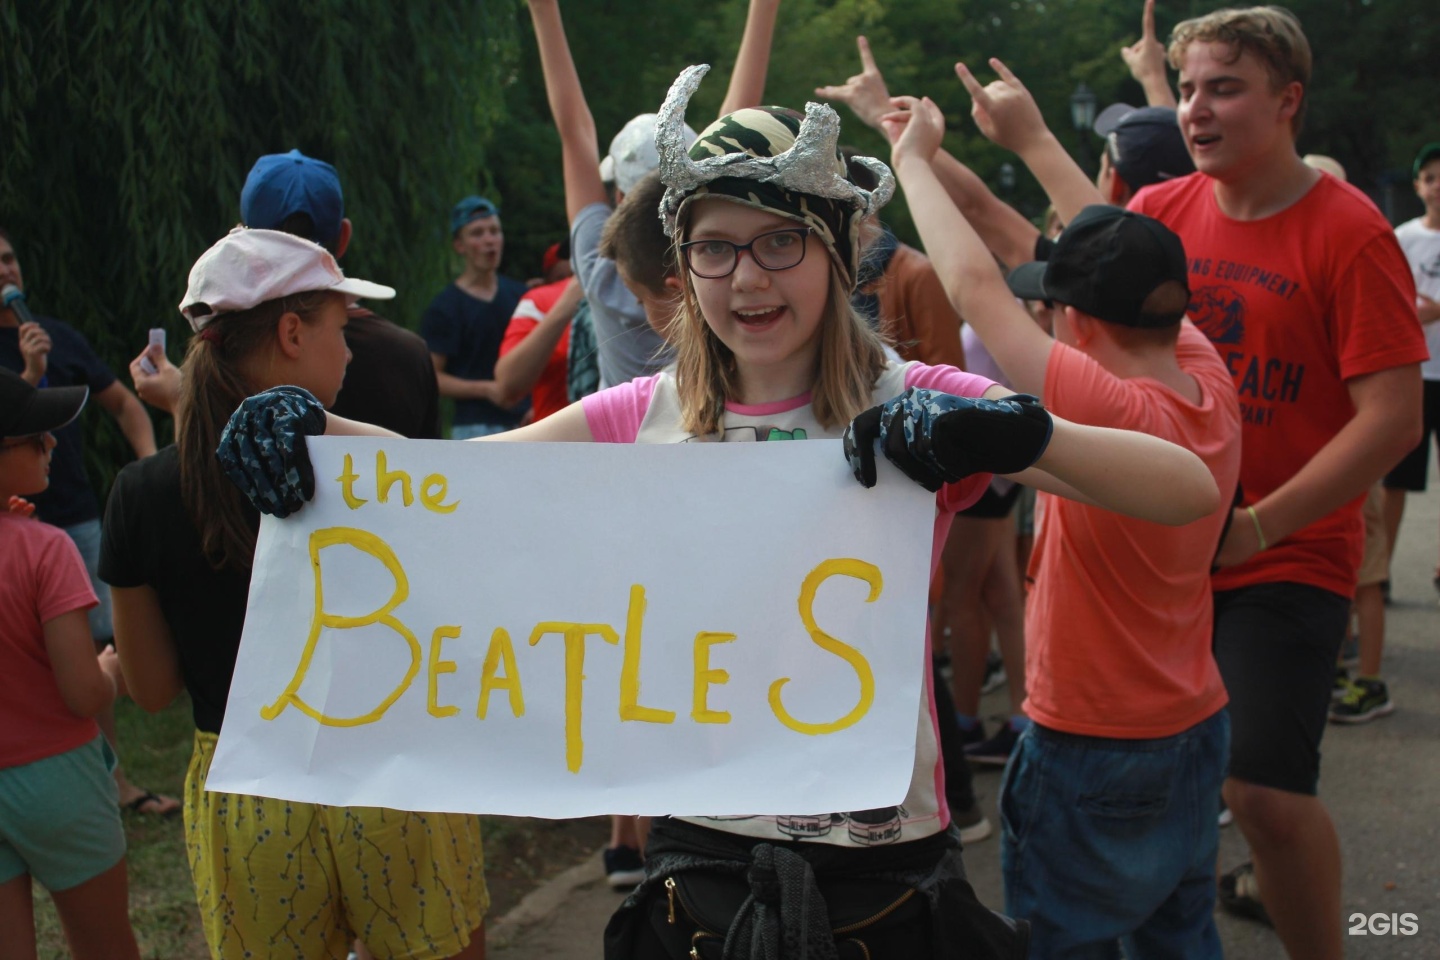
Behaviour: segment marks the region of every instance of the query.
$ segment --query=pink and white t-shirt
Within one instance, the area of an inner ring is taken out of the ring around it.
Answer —
[[[680,405],[673,374],[666,372],[621,384],[581,399],[589,427],[596,441],[620,443],[662,443],[839,439],[845,426],[823,427],[815,417],[808,393],[789,400],[760,405],[727,404],[720,432],[704,437],[688,433],[680,425]],[[915,759],[910,786],[902,806],[847,813],[682,819],[716,830],[773,840],[807,840],[846,846],[864,847],[923,838],[947,829],[950,817],[944,802],[944,776],[939,750],[934,699],[927,668],[924,681],[925,695],[918,707]],[[913,363],[889,364],[872,389],[872,402],[879,404],[915,386],[960,396],[979,397],[995,382],[951,367]],[[975,474],[937,492],[931,567],[932,577],[954,513],[977,501],[991,479],[989,474]]]

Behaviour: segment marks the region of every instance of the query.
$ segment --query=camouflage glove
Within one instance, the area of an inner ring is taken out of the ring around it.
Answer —
[[[315,486],[313,470],[305,444],[304,436],[324,434],[326,414],[322,405],[311,393],[297,386],[278,386],[247,398],[232,415],[222,433],[216,456],[228,476],[254,506],[262,512],[283,518],[300,509],[314,494]]]
[[[975,473],[1014,473],[1029,467],[1045,452],[1053,427],[1051,417],[1035,396],[1019,394],[997,400],[961,397],[913,387],[901,395],[859,414],[843,432],[844,452],[855,476],[866,488],[876,484],[875,445],[877,439],[886,457],[917,483],[931,491]]]

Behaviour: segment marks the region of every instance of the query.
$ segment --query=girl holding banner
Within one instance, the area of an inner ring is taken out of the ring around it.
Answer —
[[[99,573],[113,587],[116,641],[131,696],[147,710],[162,710],[184,689],[191,695],[197,731],[185,785],[184,822],[191,869],[210,953],[221,960],[251,956],[344,957],[357,937],[378,958],[484,957],[483,919],[488,903],[477,817],[325,806],[206,791],[204,785],[224,713],[245,615],[258,518],[215,463],[214,451],[225,420],[247,395],[267,390],[267,396],[304,395],[321,424],[328,423],[319,402],[333,403],[350,357],[343,334],[347,306],[358,298],[393,298],[394,289],[344,277],[332,255],[314,243],[281,232],[238,228],[214,245],[194,265],[181,311],[193,327],[177,416],[177,443],[125,468],[117,478],[106,511]],[[376,428],[329,416],[329,429],[361,434]]]
[[[676,80],[659,114],[657,144],[666,191],[659,210],[685,267],[683,302],[668,331],[678,355],[673,369],[599,392],[538,423],[504,435],[503,440],[651,442],[841,438],[856,479],[869,487],[876,482],[875,444],[906,475],[937,494],[932,564],[955,512],[976,500],[996,472],[1047,490],[1157,522],[1183,524],[1215,510],[1219,495],[1207,469],[1192,453],[1149,436],[1072,424],[1050,416],[1037,401],[951,367],[888,363],[881,340],[849,306],[865,238],[895,186],[890,170],[877,159],[859,159],[878,179],[873,193],[851,183],[837,149],[840,120],[829,107],[810,103],[805,114],[774,107],[742,109],[717,120],[686,151],[684,109],[707,68],[694,66]],[[605,935],[610,958],[711,957],[836,957],[1025,956],[1026,929],[982,906],[964,877],[959,840],[945,806],[933,701],[926,676],[926,710],[917,711],[914,774],[900,806],[830,815],[659,818],[649,834],[645,879],[618,910]],[[218,452],[232,478],[260,509],[284,516],[308,500],[303,433],[333,432],[319,403],[288,386],[248,399],[231,419]]]

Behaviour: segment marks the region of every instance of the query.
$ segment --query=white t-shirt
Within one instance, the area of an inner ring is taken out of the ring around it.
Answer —
[[[1425,227],[1421,218],[1415,218],[1396,228],[1395,233],[1413,272],[1417,291],[1432,299],[1440,300],[1440,232]],[[1430,358],[1421,365],[1422,377],[1430,381],[1440,381],[1440,321],[1423,326]]]

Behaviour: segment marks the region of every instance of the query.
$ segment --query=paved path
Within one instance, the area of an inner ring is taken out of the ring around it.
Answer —
[[[1358,727],[1329,727],[1324,743],[1321,794],[1336,819],[1345,863],[1344,902],[1348,928],[1351,914],[1416,914],[1419,930],[1415,936],[1377,935],[1347,936],[1347,956],[1356,960],[1431,960],[1440,956],[1440,711],[1440,606],[1431,580],[1437,559],[1437,532],[1440,528],[1440,490],[1410,497],[1392,572],[1394,604],[1389,609],[1385,671],[1397,709],[1392,716]],[[546,886],[493,924],[489,940],[491,960],[598,960],[603,926],[621,898],[604,884],[598,856]],[[1221,914],[1217,916],[1229,960],[1272,960],[1284,954],[1270,929]],[[982,900],[997,907],[1003,903],[997,838],[993,837],[966,850],[967,869]],[[1245,858],[1244,842],[1236,828],[1222,830],[1222,862],[1227,868]],[[977,773],[977,786],[993,820],[999,773]],[[1000,696],[993,693],[984,705],[987,714],[1005,710]]]

